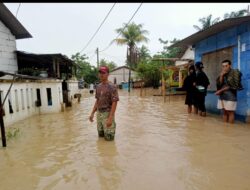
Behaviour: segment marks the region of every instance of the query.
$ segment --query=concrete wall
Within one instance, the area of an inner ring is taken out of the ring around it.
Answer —
[[[109,77],[109,82],[110,80],[113,84],[114,83],[114,79],[115,77],[117,82],[115,83],[118,85],[122,83],[120,82],[128,82],[129,74],[129,69],[125,68],[122,67],[122,68],[116,70],[112,72],[110,72]],[[136,74],[135,71],[132,71],[131,69],[131,78],[133,78],[134,82],[136,78]]]
[[[69,80],[67,81],[68,85],[68,90],[69,90],[68,94],[69,92],[69,98],[72,103],[76,103],[77,101],[76,97],[75,99],[74,96],[76,94],[81,94],[83,90],[81,89],[79,89],[78,85],[78,81],[74,80]]]
[[[188,48],[187,49],[184,54],[181,58],[182,59],[190,59],[194,60],[194,52],[192,48],[190,47]],[[176,61],[175,64],[177,66],[182,65],[188,63],[188,61]]]
[[[56,113],[61,112],[62,94],[62,86],[60,80],[54,80],[38,81],[36,82],[27,80],[26,82],[14,82],[9,95],[6,100],[4,106],[5,113],[4,120],[5,124],[8,125],[12,124],[20,120],[24,119],[33,115],[39,114]],[[6,95],[11,83],[10,81],[6,82],[1,82],[0,88],[1,98],[3,103],[4,98]],[[35,103],[37,99],[37,90],[35,89],[40,89],[41,101],[41,107],[37,107]],[[52,105],[48,104],[47,88],[51,88],[52,100]],[[13,113],[10,113],[9,104],[9,99],[13,108]]]
[[[17,60],[16,55],[14,52],[16,49],[16,41],[15,37],[5,25],[0,21],[0,67],[2,71],[10,72],[12,73],[16,71],[17,71],[18,67],[17,66]],[[8,77],[1,77],[4,78],[10,78]]]
[[[5,112],[4,121],[6,126],[10,125],[16,122],[29,117],[33,115],[40,114],[57,113],[62,111],[63,100],[62,93],[62,81],[60,80],[51,79],[51,80],[39,80],[33,81],[29,80],[15,81],[12,87],[9,95],[5,102],[4,107]],[[0,21],[0,71],[4,71],[12,73],[16,72],[18,70],[16,54],[15,52],[16,48],[16,43],[15,38],[7,27]],[[74,80],[68,80],[69,98],[72,103],[77,102],[77,98],[74,98],[74,94],[81,93],[81,90],[78,89],[78,81]],[[2,102],[6,95],[11,83],[11,76],[5,76],[0,78],[0,90]],[[41,106],[37,107],[35,103],[37,99],[37,89],[40,89],[41,102]],[[48,102],[47,89],[51,89],[52,105]],[[13,113],[10,113],[9,104],[9,99],[13,108]]]
[[[236,113],[236,118],[245,121],[250,122],[250,22],[249,22],[236,26],[222,32],[205,39],[195,44],[195,61],[201,61],[203,53],[213,52],[213,51],[228,47],[233,46],[233,51],[232,68],[239,68],[243,74],[242,78],[242,82],[244,90],[238,92],[238,103]],[[217,113],[219,112],[216,107],[217,100],[217,96],[214,95],[214,92],[209,92],[206,98],[207,109],[213,112]],[[240,36],[240,60],[238,63],[238,36]]]

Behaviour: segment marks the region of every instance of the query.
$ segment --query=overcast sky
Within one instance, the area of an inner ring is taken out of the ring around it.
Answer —
[[[17,49],[21,51],[25,51],[33,53],[61,53],[71,57],[71,55],[81,51],[96,31],[114,3],[22,3],[17,14],[17,18],[22,24],[31,34],[33,38],[17,40]],[[143,28],[149,31],[148,37],[150,41],[146,44],[152,55],[162,50],[162,45],[158,39],[161,38],[164,40],[172,40],[173,38],[182,39],[196,32],[193,25],[200,25],[198,19],[212,14],[214,18],[219,17],[223,18],[224,13],[246,9],[250,3],[158,3],[143,3],[141,7],[131,22],[138,24],[143,24]],[[123,27],[123,24],[128,22],[140,4],[141,3],[117,3],[107,19],[95,37],[86,49],[82,52],[88,56],[92,65],[96,65],[96,56],[95,51],[97,47],[101,50],[105,49],[117,35],[115,29]],[[118,46],[113,43],[105,52],[100,52],[99,57],[101,60],[103,58],[109,61],[113,61],[119,66],[125,65],[126,55],[126,46]],[[20,3],[4,3],[15,16]],[[141,47],[142,43],[137,45]]]

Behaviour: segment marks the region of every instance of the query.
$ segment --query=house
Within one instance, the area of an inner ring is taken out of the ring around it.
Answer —
[[[73,77],[72,76],[72,75],[76,75],[76,67],[78,67],[79,66],[72,61],[72,60],[61,54],[60,53],[56,54],[39,54],[29,53],[22,51],[16,51],[18,67],[18,73],[27,72],[28,75],[30,71],[31,73],[29,74],[34,74],[41,75],[41,71],[46,72],[48,78],[66,79],[67,80]]]
[[[4,99],[7,98],[3,107],[5,111],[4,121],[7,126],[18,121],[34,115],[48,113],[56,113],[61,112],[63,107],[64,107],[62,83],[63,83],[61,75],[62,73],[66,73],[66,77],[68,77],[67,84],[68,99],[70,102],[77,101],[73,98],[76,93],[79,93],[78,82],[69,77],[69,72],[67,71],[72,69],[68,67],[67,63],[72,63],[61,55],[43,56],[39,56],[32,60],[23,62],[22,59],[29,56],[23,52],[16,51],[16,40],[20,39],[31,38],[32,36],[8,9],[3,3],[0,3],[0,81],[0,100],[2,104]],[[14,78],[16,72],[17,74],[20,69],[28,66],[33,60],[38,68],[46,67],[49,63],[52,73],[53,77],[49,78],[44,72],[43,75],[33,77],[24,77]],[[53,60],[50,63],[43,61],[50,58],[56,60],[53,65]],[[13,75],[3,75],[6,73],[9,73]],[[6,96],[9,91],[8,97]]]
[[[243,73],[242,82],[244,90],[238,92],[238,102],[236,112],[236,119],[241,120],[246,122],[250,122],[250,16],[243,16],[245,17],[232,18],[226,19],[218,23],[213,25],[206,29],[198,32],[172,45],[174,47],[191,46],[195,51],[195,62],[200,61],[204,62],[204,70],[207,74],[211,84],[208,90],[208,93],[206,99],[206,106],[209,111],[216,113],[220,113],[216,106],[218,97],[214,93],[216,90],[216,80],[221,70],[221,61],[228,59],[232,61],[232,67],[237,68]]]
[[[15,52],[16,48],[16,40],[20,39],[31,38],[32,36],[15,17],[7,8],[3,3],[0,3],[0,58],[1,68],[0,70],[12,73],[16,72],[18,70],[16,54]],[[11,78],[6,76],[3,78]]]
[[[185,46],[185,50],[183,54],[181,55],[180,60],[175,61],[175,66],[179,67],[180,68],[179,71],[179,87],[182,87],[184,80],[188,73],[188,66],[191,62],[192,64],[194,60],[194,51],[192,47],[190,46],[186,47]]]
[[[129,67],[125,66],[121,66],[116,68],[111,71],[110,70],[109,76],[109,80],[115,84],[119,85],[123,83],[124,81],[124,83],[128,83],[129,75]],[[131,70],[131,80],[135,81],[136,77],[136,73],[132,68]]]
[[[166,66],[165,65],[162,69],[169,72],[170,76],[167,80],[166,82],[167,84],[168,85],[172,87],[182,87],[184,80],[188,73],[188,66],[191,64],[193,64],[194,58],[194,52],[192,48],[187,46],[182,46],[179,51],[175,57],[176,58],[156,58],[152,60],[157,61],[164,63],[166,61],[174,63],[174,65]]]
[[[56,79],[65,80],[62,84],[62,91],[67,91],[67,93],[63,93],[63,102],[67,106],[72,106],[71,102],[73,98],[74,95],[79,93],[78,85],[78,81],[73,79],[72,77],[77,75],[76,74],[76,67],[80,67],[72,61],[72,60],[61,54],[39,54],[29,53],[22,51],[16,51],[17,55],[18,68],[18,72],[22,74],[37,75],[45,77],[49,79]]]
[[[194,60],[194,51],[192,47],[190,45],[189,47],[185,47],[185,51],[183,53],[179,58],[181,59],[176,61],[175,62],[175,66],[179,66],[187,64],[189,61],[187,60]]]

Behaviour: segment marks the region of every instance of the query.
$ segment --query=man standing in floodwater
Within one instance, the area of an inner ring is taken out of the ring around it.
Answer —
[[[243,88],[241,84],[241,75],[242,75],[240,71],[236,69],[232,69],[231,62],[230,60],[225,60],[223,61],[222,62],[222,70],[216,81],[217,86],[217,90],[215,94],[219,96],[218,102],[217,104],[217,108],[223,110],[223,118],[224,122],[234,123],[235,113],[235,112],[237,105],[237,90],[242,90]]]
[[[105,66],[101,66],[99,69],[99,77],[101,82],[96,88],[96,93],[95,95],[96,101],[94,105],[93,109],[89,118],[90,121],[93,122],[94,114],[97,110],[97,128],[99,137],[104,137],[106,141],[107,140],[110,141],[114,140],[115,134],[116,125],[115,120],[115,113],[117,105],[117,103],[119,100],[118,92],[116,86],[108,80],[109,72],[109,68]]]

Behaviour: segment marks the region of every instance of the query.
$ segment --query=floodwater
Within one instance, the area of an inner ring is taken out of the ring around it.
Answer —
[[[86,93],[79,103],[62,113],[37,116],[29,118],[11,126],[20,129],[20,133],[15,137],[7,141],[7,148],[0,148],[0,190],[7,190],[98,190],[167,190],[243,190],[250,189],[250,125],[238,122],[233,125],[223,123],[221,118],[215,115],[208,114],[206,118],[187,113],[184,103],[184,96],[175,96],[167,97],[164,104],[162,96],[152,96],[159,91],[147,89],[141,98],[139,90],[133,90],[129,96],[127,91],[119,91],[120,99],[116,114],[117,129],[114,141],[109,142],[97,137],[96,122],[90,123],[88,118],[95,100],[94,96]]]

